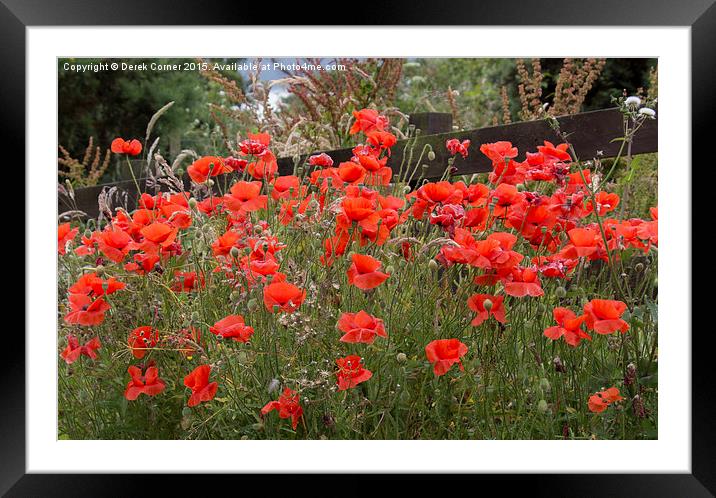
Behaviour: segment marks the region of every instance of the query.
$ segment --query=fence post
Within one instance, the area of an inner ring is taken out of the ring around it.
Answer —
[[[453,131],[453,122],[452,113],[423,112],[425,113],[414,113],[409,115],[409,124],[415,125],[416,129],[421,129],[421,135],[429,135],[449,132]]]

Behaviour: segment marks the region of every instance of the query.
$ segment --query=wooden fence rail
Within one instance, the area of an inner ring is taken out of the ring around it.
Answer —
[[[559,143],[559,138],[545,120],[513,123],[506,125],[462,131],[452,131],[452,115],[444,113],[420,113],[411,115],[410,122],[422,131],[412,147],[414,164],[424,147],[429,143],[436,155],[432,161],[424,154],[421,163],[427,165],[423,179],[436,179],[442,177],[449,155],[444,143],[453,137],[461,141],[467,139],[471,141],[468,158],[458,157],[454,165],[458,170],[458,174],[468,174],[491,171],[491,163],[479,150],[480,144],[508,140],[519,149],[522,157],[526,151],[533,151],[546,140]],[[618,109],[608,109],[582,113],[558,118],[561,130],[566,133],[578,156],[583,159],[591,159],[600,153],[602,157],[615,157],[622,143],[613,140],[624,135],[622,116]],[[91,217],[96,217],[98,213],[97,197],[104,186],[115,186],[127,192],[130,206],[138,196],[133,180],[128,180],[110,184],[76,189],[74,206],[62,195],[58,200],[59,213],[77,208]],[[636,135],[632,145],[632,154],[658,152],[657,120],[647,120]],[[406,151],[406,140],[400,140],[392,149],[392,155],[388,162],[396,174]],[[350,159],[352,155],[351,148],[326,151],[336,164]],[[280,175],[292,174],[294,167],[294,158],[283,157],[277,160]],[[138,180],[141,191],[147,191],[145,178]],[[183,181],[188,189],[191,182],[186,174]],[[302,164],[308,156],[302,156]]]

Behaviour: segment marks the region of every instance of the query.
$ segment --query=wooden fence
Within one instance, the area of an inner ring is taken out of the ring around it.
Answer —
[[[522,122],[499,126],[462,131],[452,131],[452,116],[447,113],[418,113],[410,116],[410,122],[421,131],[413,146],[413,162],[417,159],[426,144],[430,144],[435,154],[434,159],[429,160],[425,154],[421,162],[428,166],[423,178],[434,179],[441,177],[450,156],[444,144],[447,140],[453,138],[460,140],[470,139],[471,143],[468,158],[458,157],[454,164],[460,175],[491,171],[491,161],[479,151],[480,144],[507,140],[520,149],[521,156],[527,151],[533,151],[546,140],[558,143],[560,138],[545,120]],[[622,143],[612,140],[623,136],[623,115],[616,109],[606,109],[559,117],[560,129],[566,133],[578,156],[583,159],[590,159],[599,155],[606,158],[616,156]],[[97,198],[103,187],[115,186],[127,192],[130,207],[138,196],[133,179],[110,184],[76,189],[74,207],[64,195],[59,196],[58,207],[60,213],[76,208],[84,212],[90,217],[96,217],[98,213]],[[634,155],[658,151],[657,120],[647,120],[636,135],[631,150]],[[396,173],[406,151],[406,140],[400,140],[393,148],[388,164]],[[350,160],[352,154],[351,148],[324,151],[337,163]],[[283,157],[277,160],[280,175],[292,174],[294,167],[294,158]],[[148,191],[145,178],[139,178],[138,182],[142,191]],[[188,189],[191,182],[186,174],[183,181]],[[302,156],[302,164],[308,156]]]

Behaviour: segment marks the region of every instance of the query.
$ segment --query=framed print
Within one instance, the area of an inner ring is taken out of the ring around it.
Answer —
[[[167,474],[186,492],[206,473],[465,473],[495,480],[510,472],[551,495],[712,495],[716,488],[707,333],[692,334],[692,160],[706,156],[706,125],[712,120],[716,8],[709,2],[584,5],[510,2],[384,9],[379,20],[357,17],[358,26],[336,26],[321,10],[308,26],[253,25],[255,5],[240,15],[217,3],[168,2],[56,6],[44,1],[3,1],[4,135],[24,164],[26,279],[24,356],[16,339],[3,367],[6,381],[0,489],[10,495],[128,493]]]

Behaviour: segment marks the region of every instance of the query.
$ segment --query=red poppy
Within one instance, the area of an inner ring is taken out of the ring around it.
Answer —
[[[138,367],[131,365],[128,369],[131,379],[126,388],[124,395],[127,400],[136,400],[140,394],[144,394],[148,396],[155,396],[161,393],[166,387],[165,383],[158,375],[158,369],[152,366],[147,368],[144,376]]]
[[[362,131],[362,132],[367,133],[374,131],[383,131],[388,126],[389,122],[385,116],[380,115],[378,111],[371,109],[363,109],[358,111],[353,111],[353,114],[355,121],[349,132],[352,135]]]
[[[319,154],[311,156],[308,161],[310,165],[314,166],[327,167],[332,167],[334,163],[331,157],[324,153]]]
[[[247,326],[242,315],[230,315],[215,323],[209,330],[211,333],[222,339],[232,339],[238,342],[248,342],[254,332],[253,327]]]
[[[209,383],[209,378],[211,369],[210,365],[200,365],[184,378],[184,385],[193,391],[188,401],[188,406],[193,407],[202,402],[210,401],[215,397],[218,387],[218,382],[213,382]]]
[[[100,342],[98,337],[94,337],[84,345],[80,345],[78,340],[74,335],[70,334],[67,337],[68,346],[62,351],[61,356],[67,364],[73,364],[82,354],[93,360],[97,359],[97,354],[96,352],[101,346]]]
[[[127,154],[133,156],[140,154],[142,150],[142,145],[140,141],[136,139],[134,139],[127,141],[121,138],[115,138],[111,143],[111,151],[115,153],[122,154]]]
[[[125,288],[125,284],[111,277],[107,280],[102,280],[96,273],[93,272],[82,275],[77,282],[68,288],[68,293],[73,294],[85,294],[97,297],[104,295],[108,295]]]
[[[187,168],[187,173],[194,182],[199,183],[205,183],[210,176],[217,176],[222,174],[228,173],[234,170],[221,158],[214,156],[206,156],[198,159]]]
[[[283,392],[279,397],[277,401],[272,401],[266,404],[261,410],[261,414],[265,415],[273,410],[277,410],[281,419],[291,418],[292,427],[295,431],[299,420],[303,414],[303,410],[299,403],[299,394],[289,388],[285,388]]]
[[[204,288],[205,284],[204,276],[197,277],[197,272],[188,272],[174,271],[174,282],[171,289],[177,292],[190,292],[199,287]]]
[[[292,312],[300,307],[306,295],[306,291],[286,282],[273,282],[264,288],[263,298],[266,309],[270,312],[281,311]]]
[[[434,372],[436,376],[441,376],[448,372],[453,364],[457,363],[461,371],[465,369],[460,360],[468,351],[467,345],[454,338],[452,339],[445,339],[435,340],[429,343],[425,348],[426,355],[429,362],[433,364]]]
[[[142,326],[136,328],[130,332],[128,339],[128,344],[135,358],[140,359],[146,355],[147,350],[156,346],[159,339],[159,331],[149,326]]]
[[[510,280],[504,282],[505,293],[515,297],[520,297],[529,296],[538,297],[544,295],[544,293],[536,271],[531,268],[521,268],[517,267],[512,269]]]
[[[352,313],[344,312],[339,318],[337,325],[338,329],[345,333],[340,339],[341,342],[352,343],[359,343],[372,344],[376,336],[387,337],[383,320],[375,317],[362,310],[357,313]]]
[[[504,163],[505,161],[516,157],[518,153],[518,149],[512,146],[511,142],[505,141],[497,141],[499,142],[482,144],[479,150],[484,154],[494,163]]]
[[[341,391],[355,387],[359,384],[368,380],[372,377],[372,372],[364,368],[361,363],[362,361],[361,357],[356,355],[350,355],[343,358],[340,358],[336,360],[339,370],[337,374],[338,380],[338,390]]]
[[[625,399],[620,394],[618,389],[614,386],[603,391],[598,392],[591,396],[588,401],[588,406],[589,410],[595,413],[600,413],[606,410],[609,405],[613,403]]]
[[[505,316],[504,298],[505,297],[485,294],[474,294],[467,301],[468,307],[477,314],[471,322],[471,325],[478,326],[490,317],[491,314],[498,322],[505,324],[507,320]],[[491,307],[489,310],[485,308],[485,301],[489,300],[491,303]]]
[[[617,331],[624,333],[629,329],[629,325],[621,317],[628,306],[622,301],[612,300],[594,299],[584,305],[584,310],[586,317],[585,321],[588,328],[599,334],[610,334]]]
[[[224,204],[226,208],[235,212],[246,213],[266,208],[268,196],[264,195],[259,195],[263,184],[259,181],[253,181],[249,182],[243,181],[238,181],[231,187],[230,192],[224,196]]]
[[[95,326],[101,324],[104,320],[104,315],[106,311],[110,309],[110,305],[101,297],[94,300],[88,295],[84,294],[69,294],[70,312],[65,316],[64,320],[68,323],[77,324],[87,326]]]
[[[117,263],[122,262],[130,250],[132,239],[128,234],[121,230],[116,228],[109,228],[104,231],[97,233],[96,237],[99,250],[107,257],[111,260]]]
[[[201,332],[198,328],[190,327],[181,330],[177,335],[177,340],[179,347],[179,351],[188,359],[192,359],[193,355],[197,352],[201,338]]]
[[[618,194],[601,191],[595,195],[596,204],[598,208],[597,211],[599,216],[603,216],[607,213],[613,211],[619,205],[620,199]],[[593,205],[591,200],[586,204],[587,213],[591,213],[593,210]]]
[[[71,229],[70,223],[65,223],[58,226],[58,253],[62,255],[66,255],[66,246],[67,242],[74,239],[78,232],[78,228]]]
[[[178,231],[178,229],[167,224],[159,222],[154,222],[140,230],[141,234],[151,243],[160,245],[162,248],[166,248],[175,242]]]
[[[554,320],[559,324],[556,326],[548,327],[544,332],[545,336],[553,340],[557,340],[562,336],[570,346],[575,347],[579,345],[581,339],[586,339],[591,341],[591,337],[583,331],[581,327],[586,318],[585,315],[576,316],[574,312],[566,308],[558,307],[553,309],[553,314]]]
[[[470,144],[470,140],[465,140],[461,142],[457,139],[453,138],[446,141],[446,147],[452,156],[460,153],[463,158],[466,158],[468,155],[468,149]]]
[[[348,283],[357,287],[363,290],[373,289],[383,283],[390,275],[389,274],[378,271],[382,264],[381,262],[371,256],[359,254],[353,254],[351,257],[353,263],[347,271]]]

